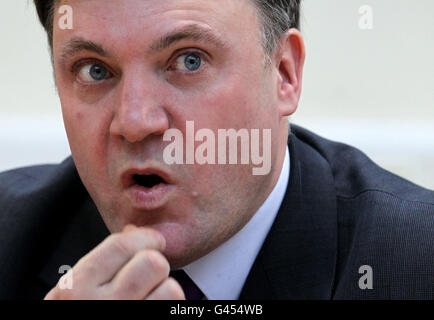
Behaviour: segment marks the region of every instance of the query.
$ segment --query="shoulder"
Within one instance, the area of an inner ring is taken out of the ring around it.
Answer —
[[[337,197],[345,199],[351,199],[366,193],[374,194],[378,192],[378,196],[391,197],[414,204],[419,203],[434,206],[434,191],[423,188],[382,168],[373,162],[366,154],[354,147],[341,143],[329,140],[319,136],[310,131],[295,125],[291,125],[292,133],[300,142],[307,145],[320,155],[323,161],[326,162],[332,173]]]
[[[359,150],[351,146],[325,139],[301,127],[294,126],[292,131],[299,143],[304,144],[314,151],[321,160],[321,165],[331,171],[339,218],[346,221],[348,225],[360,224],[362,220],[366,223],[371,223],[371,228],[365,230],[373,230],[381,226],[382,232],[378,229],[377,231],[386,235],[388,231],[401,225],[406,232],[419,230],[426,235],[434,236],[434,191],[428,190],[394,174],[380,167]],[[426,225],[432,226],[427,230]]]
[[[38,274],[45,265],[76,216],[82,212],[89,202],[89,198],[86,190],[82,184],[71,157],[56,165],[45,165],[20,168],[0,173],[0,262],[0,298],[22,297],[24,291],[32,289],[34,283],[39,283]]]
[[[0,213],[0,218],[5,219],[21,216],[27,212],[39,212],[43,210],[44,206],[48,206],[54,202],[61,200],[63,196],[68,195],[67,191],[78,191],[83,188],[71,156],[59,164],[49,165],[42,165],[19,168],[0,173],[0,206],[2,209]]]
[[[34,191],[43,186],[50,183],[50,177],[52,177],[52,173],[56,171],[59,165],[43,165],[33,166],[18,168],[2,172],[0,172],[0,189],[2,192],[2,194],[7,193],[11,195],[14,193],[23,193]]]
[[[384,297],[391,298],[426,297],[423,292],[434,294],[432,280],[434,276],[434,267],[432,260],[434,249],[432,242],[434,238],[434,192],[410,182],[378,166],[361,151],[348,145],[327,140],[301,127],[293,126],[292,132],[298,144],[304,145],[299,149],[308,148],[320,158],[322,166],[327,166],[332,174],[336,197],[338,234],[337,287],[336,291],[337,297],[351,296],[356,297]],[[361,292],[356,283],[360,277],[359,268],[364,265],[372,266],[377,284],[376,290]]]
[[[55,185],[70,180],[74,180],[78,177],[74,163],[71,157],[69,157],[59,164],[54,164],[40,165],[18,168],[2,172],[0,172],[0,190],[12,194],[16,193],[16,195],[37,192],[52,185]]]

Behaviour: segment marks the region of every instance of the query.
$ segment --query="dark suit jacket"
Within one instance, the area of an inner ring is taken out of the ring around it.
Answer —
[[[380,168],[357,149],[324,139],[304,129],[293,125],[288,141],[291,155],[290,181],[278,215],[252,268],[239,299],[434,299],[434,192],[419,187]],[[68,158],[62,164],[22,168],[0,174],[0,298],[12,298],[41,299],[57,282],[60,276],[59,267],[63,265],[73,265],[109,234],[93,202],[79,179],[72,159]],[[373,288],[361,290],[358,280],[365,275],[358,272],[363,264],[372,267]]]

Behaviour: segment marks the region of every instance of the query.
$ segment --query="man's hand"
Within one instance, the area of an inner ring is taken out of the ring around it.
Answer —
[[[139,228],[130,225],[125,227],[121,233],[113,234],[108,237],[92,251],[78,261],[72,269],[73,289],[60,289],[59,284],[46,295],[45,299],[77,299],[81,300],[96,299],[147,299],[152,300],[157,299],[178,300],[185,299],[182,289],[174,279],[168,277],[170,270],[169,263],[161,253],[165,247],[165,238],[159,233],[151,229]]]

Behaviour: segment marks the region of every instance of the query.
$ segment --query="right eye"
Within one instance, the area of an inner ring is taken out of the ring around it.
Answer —
[[[79,68],[77,75],[77,76],[82,82],[89,83],[95,83],[100,82],[110,77],[111,73],[102,64],[94,63],[88,63]]]

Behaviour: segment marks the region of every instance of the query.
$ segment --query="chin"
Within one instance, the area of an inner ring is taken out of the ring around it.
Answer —
[[[178,269],[187,265],[197,259],[194,248],[190,247],[181,247],[175,242],[168,240],[165,251],[163,253],[166,258],[169,262],[172,269]]]
[[[188,230],[189,228],[180,224],[172,223],[163,223],[158,225],[148,226],[162,233],[166,240],[166,247],[163,253],[166,257],[170,264],[172,269],[182,267],[190,263],[196,259],[198,254],[197,250],[198,246],[198,239],[193,238],[194,233]]]

